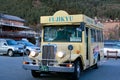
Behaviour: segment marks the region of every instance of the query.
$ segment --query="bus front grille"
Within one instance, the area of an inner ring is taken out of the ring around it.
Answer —
[[[55,55],[56,49],[54,45],[44,45],[42,49],[43,49],[42,52],[43,50],[42,55],[42,65],[50,65],[54,65],[50,63],[54,63],[53,62],[55,59]]]

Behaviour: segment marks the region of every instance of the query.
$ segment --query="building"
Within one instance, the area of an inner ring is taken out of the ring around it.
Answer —
[[[16,39],[27,38],[31,38],[35,36],[35,32],[31,30],[33,29],[29,28],[31,27],[25,26],[25,20],[19,17],[5,14],[2,14],[1,12],[0,17],[0,38],[11,38]]]

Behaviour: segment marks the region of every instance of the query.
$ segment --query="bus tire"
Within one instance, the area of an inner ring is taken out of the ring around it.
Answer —
[[[36,78],[40,77],[40,72],[38,72],[35,70],[31,70],[31,73],[34,78]]]
[[[81,70],[80,63],[77,59],[77,61],[75,61],[74,66],[75,64],[74,73],[75,80],[79,80],[80,78]]]

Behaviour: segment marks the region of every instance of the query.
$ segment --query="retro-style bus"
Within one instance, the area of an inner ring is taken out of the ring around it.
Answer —
[[[36,51],[32,51],[29,56],[29,59],[30,57],[31,61],[26,61],[24,60],[23,64],[23,68],[31,71],[33,77],[37,77],[46,72],[46,73],[53,72],[73,73],[73,76],[75,80],[79,80],[81,71],[85,71],[84,70],[93,66],[96,68],[98,67],[97,63],[104,58],[103,51],[103,46],[104,48],[103,41],[103,24],[85,15],[81,14],[69,15],[66,11],[60,10],[61,11],[57,11],[53,16],[41,16],[40,18],[40,22],[42,26],[41,47],[41,52],[39,53],[34,52]]]

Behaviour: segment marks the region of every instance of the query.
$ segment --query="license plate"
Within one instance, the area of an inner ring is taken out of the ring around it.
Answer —
[[[48,66],[40,66],[40,71],[48,71],[49,70]]]

